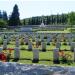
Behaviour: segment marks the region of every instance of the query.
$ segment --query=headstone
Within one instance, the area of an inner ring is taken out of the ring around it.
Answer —
[[[3,49],[7,49],[7,39],[4,39],[3,42]]]
[[[7,34],[7,45],[9,43],[11,38],[9,34]]]
[[[72,41],[71,37],[68,37],[69,44],[70,46]]]
[[[44,34],[41,34],[41,42],[45,41],[44,40]]]
[[[19,47],[19,37],[17,37],[16,40],[16,47]]]
[[[3,48],[1,46],[0,49],[0,54],[2,52]]]
[[[45,52],[46,50],[46,43],[44,42],[41,43],[42,47],[42,51]]]
[[[61,42],[61,37],[58,37],[57,40],[57,42]]]
[[[32,51],[32,42],[30,40],[28,43],[28,51]]]
[[[39,59],[39,50],[38,49],[34,49],[33,52],[33,63],[38,63]]]
[[[19,47],[15,47],[14,52],[14,57],[15,59],[19,59],[20,57],[20,51]]]
[[[73,53],[75,46],[75,42],[71,42],[71,50]]]
[[[27,45],[28,45],[29,40],[28,36],[27,38],[26,36],[24,40]]]
[[[47,37],[47,44],[50,44],[51,40],[51,38],[49,37]]]
[[[39,36],[37,32],[36,37],[37,39]]]
[[[60,50],[61,43],[59,42],[56,43],[56,48],[59,48]]]
[[[75,61],[75,47],[74,49],[74,63]]]
[[[53,51],[53,61],[55,64],[59,64],[59,48],[55,48]]]
[[[32,40],[34,43],[35,39],[35,36],[32,36]]]
[[[39,38],[36,38],[36,46],[38,44],[39,40]]]

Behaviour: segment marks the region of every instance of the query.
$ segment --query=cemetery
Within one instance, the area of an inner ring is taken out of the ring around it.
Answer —
[[[26,31],[20,32],[20,31],[18,32],[0,32],[0,60],[3,61],[8,62],[6,61],[10,62],[14,62],[25,63],[29,64],[33,63],[40,64],[50,65],[55,64],[62,65],[60,64],[66,65],[64,64],[69,65],[74,65],[75,59],[75,46],[74,48],[75,42],[75,38],[74,40],[75,36],[74,33],[68,32],[70,33],[45,33],[41,32],[43,33],[39,32],[41,33],[35,32],[29,32],[31,31],[27,32]],[[58,25],[57,28],[58,30]]]
[[[0,1],[0,75],[75,75],[75,12],[74,8],[75,2],[69,1],[30,1],[26,1],[19,0],[15,1]],[[13,10],[12,8],[13,6]]]

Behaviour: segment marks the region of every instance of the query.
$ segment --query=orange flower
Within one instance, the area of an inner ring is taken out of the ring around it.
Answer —
[[[65,56],[65,55],[64,51],[60,51],[58,54],[60,55],[58,56]]]

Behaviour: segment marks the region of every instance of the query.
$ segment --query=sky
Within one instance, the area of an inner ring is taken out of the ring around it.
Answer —
[[[57,14],[68,13],[72,11],[75,11],[75,1],[73,0],[65,0],[67,1],[63,0],[0,0],[0,10],[3,10],[1,11],[5,10],[7,12],[8,16],[11,15],[11,14],[13,10],[14,5],[17,4],[19,9],[20,17],[21,19],[26,18],[28,18],[34,16],[40,16],[44,15],[44,16],[53,14]]]

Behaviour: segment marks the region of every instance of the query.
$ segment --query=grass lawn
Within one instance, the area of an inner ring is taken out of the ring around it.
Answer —
[[[71,30],[67,29],[63,31],[43,31],[41,30],[42,31],[37,31],[37,33],[70,33],[70,31]]]
[[[56,65],[68,66],[68,64],[67,63],[63,64],[62,63],[58,64],[53,64],[53,51],[51,51],[57,47],[51,44],[50,45],[46,45],[46,50],[48,51],[44,52],[40,51],[39,54],[39,60],[41,60],[37,63],[35,64],[39,64],[50,65],[50,66],[54,65],[58,66]],[[34,64],[32,63],[33,57],[33,52],[31,51],[27,51],[28,47],[28,45],[20,45],[20,49],[24,49],[22,50],[20,50],[20,61],[19,59],[18,63],[30,64]],[[37,31],[37,33],[70,33],[69,29],[62,31]],[[6,46],[9,48],[15,48],[15,41],[11,40],[13,41],[9,41],[11,42]],[[63,50],[65,49],[70,50],[70,46],[68,45],[64,45],[61,43],[60,49]],[[66,54],[69,54],[73,57],[71,58],[69,59],[71,60],[75,59],[73,58],[74,56],[73,55],[75,54],[73,52],[69,51],[65,51]],[[14,59],[14,52],[13,50],[11,58],[12,56]],[[75,66],[75,65],[74,61],[70,66]],[[41,44],[38,49],[41,50]],[[13,62],[12,59],[9,61]],[[3,45],[0,45],[1,48]],[[31,60],[26,60],[26,59],[30,59]],[[30,40],[32,40],[31,37]],[[1,42],[1,37],[0,40]],[[35,42],[34,43],[35,45]],[[34,48],[33,47],[33,49],[34,49]],[[45,61],[46,60],[48,61]]]

